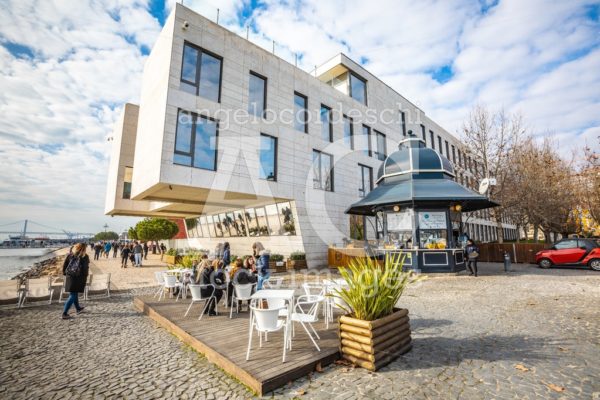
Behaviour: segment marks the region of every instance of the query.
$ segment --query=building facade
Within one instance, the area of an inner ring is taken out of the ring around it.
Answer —
[[[328,245],[341,245],[345,238],[360,238],[362,222],[345,214],[345,210],[373,188],[378,168],[386,157],[410,131],[454,163],[457,182],[469,187],[477,186],[469,170],[473,165],[462,151],[458,140],[429,118],[420,109],[345,55],[340,54],[308,73],[177,3],[146,61],[139,106],[127,104],[113,134],[114,144],[110,167],[105,214],[185,218],[188,237],[186,247],[213,249],[219,243],[229,240],[234,255],[250,254],[252,242],[260,241],[274,253],[287,255],[295,251],[305,252],[310,267],[326,266]],[[485,211],[463,216],[464,227],[471,237],[483,241],[495,240],[495,226]],[[508,239],[516,232],[514,225],[505,224]],[[367,220],[367,231],[374,232]]]

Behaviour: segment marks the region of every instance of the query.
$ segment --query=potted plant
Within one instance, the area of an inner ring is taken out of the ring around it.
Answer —
[[[332,296],[338,298],[338,305],[348,313],[339,318],[340,351],[343,358],[358,366],[375,371],[388,364],[400,355],[409,351],[412,347],[408,313],[407,309],[395,308],[406,286],[426,278],[422,276],[415,276],[413,271],[403,272],[404,254],[391,255],[387,253],[383,267],[371,258],[357,258],[350,261],[348,266],[338,269],[346,283],[346,287],[334,288]]]
[[[288,270],[292,269],[297,270],[305,269],[307,268],[306,257],[305,252],[296,251],[291,253],[289,258],[287,262],[287,268]]]
[[[169,248],[164,256],[164,261],[168,264],[174,265],[179,263],[181,261],[181,257],[178,254],[177,249],[174,248]]]
[[[269,264],[269,269],[276,272],[285,272],[286,270],[286,266],[284,260],[284,256],[280,254],[272,254],[270,255]]]

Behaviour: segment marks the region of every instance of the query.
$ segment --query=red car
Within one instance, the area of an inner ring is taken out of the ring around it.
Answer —
[[[548,268],[555,265],[589,266],[592,270],[600,271],[600,244],[592,239],[572,238],[563,239],[555,243],[551,248],[540,251],[536,254],[536,263],[542,268]]]

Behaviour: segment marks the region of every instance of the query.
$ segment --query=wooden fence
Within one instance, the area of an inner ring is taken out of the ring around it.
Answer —
[[[479,261],[484,262],[503,262],[504,253],[508,252],[510,254],[512,263],[535,263],[535,254],[539,251],[548,247],[548,245],[540,243],[505,243],[501,244],[497,243],[483,243],[477,245],[480,249],[480,254]]]

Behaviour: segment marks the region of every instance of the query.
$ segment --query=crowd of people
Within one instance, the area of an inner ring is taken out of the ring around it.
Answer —
[[[201,288],[201,294],[204,298],[213,295],[215,299],[208,304],[204,312],[210,316],[216,315],[215,306],[222,299],[224,292],[228,293],[227,303],[228,307],[232,306],[233,284],[256,284],[256,290],[261,290],[265,281],[270,277],[269,265],[270,253],[260,242],[255,242],[252,246],[252,255],[232,260],[229,242],[225,243],[217,248],[213,257],[204,254],[198,259],[193,261],[191,273],[184,275],[182,279],[184,284],[212,285]]]
[[[126,269],[129,261],[133,267],[142,267],[143,260],[147,260],[148,253],[157,254],[164,254],[167,249],[163,243],[160,244],[155,241],[144,242],[140,241],[98,241],[87,243],[94,254],[94,260],[98,260],[101,258],[108,258],[112,255],[113,258],[121,257],[121,267]]]

